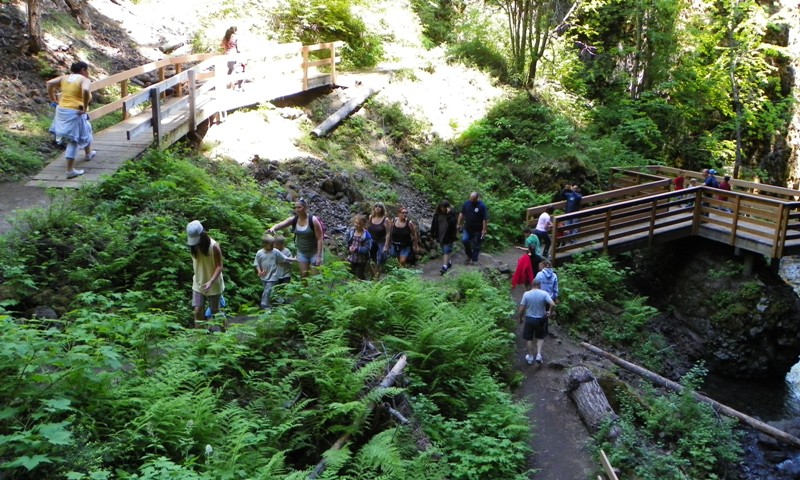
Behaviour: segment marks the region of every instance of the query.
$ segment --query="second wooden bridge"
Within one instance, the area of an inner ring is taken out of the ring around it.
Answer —
[[[671,192],[672,179],[679,173],[678,169],[652,165],[642,171],[619,169],[612,170],[612,190],[598,194],[583,197],[582,209],[575,213],[553,215],[551,260],[560,261],[579,253],[598,250],[613,254],[650,246],[689,236],[699,236],[774,259],[789,255],[800,254],[800,204],[797,190],[731,179],[732,192],[701,186]],[[527,209],[528,224],[535,224],[535,219],[550,206],[563,209],[565,205],[564,201]],[[703,179],[699,172],[684,171],[685,177]]]
[[[76,168],[85,170],[84,176],[67,180],[64,172],[65,160],[61,154],[28,182],[28,186],[40,187],[79,188],[83,183],[96,181],[105,175],[113,174],[128,160],[134,159],[154,144],[162,150],[197,128],[203,122],[223,112],[276,99],[320,87],[336,85],[336,65],[341,59],[336,53],[342,42],[332,42],[313,45],[303,45],[298,43],[266,45],[256,58],[248,58],[245,73],[228,75],[227,62],[238,59],[216,54],[200,54],[171,57],[115,74],[93,82],[91,88],[92,92],[118,85],[121,99],[89,111],[90,120],[96,120],[115,112],[122,112],[122,121],[95,134],[93,146],[99,153],[91,162],[83,162],[81,154],[76,160]],[[129,94],[133,78],[150,72],[158,72],[159,82]],[[240,80],[244,88],[235,90],[228,87]],[[322,58],[313,61],[315,55]]]

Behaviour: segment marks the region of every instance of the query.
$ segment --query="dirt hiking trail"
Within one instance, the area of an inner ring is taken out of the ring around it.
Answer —
[[[528,415],[534,431],[531,445],[534,453],[529,460],[529,467],[538,471],[533,477],[537,480],[594,480],[599,466],[592,459],[590,449],[591,437],[579,417],[573,402],[567,397],[565,381],[566,369],[581,363],[589,356],[585,350],[563,334],[558,325],[557,311],[555,321],[550,324],[550,335],[545,341],[543,348],[544,365],[528,365],[523,358],[527,352],[525,342],[521,337],[522,327],[517,328],[517,351],[513,361],[514,367],[524,374],[525,379],[515,393],[515,399],[533,404]],[[512,270],[523,251],[514,248],[493,254],[481,254],[480,265],[492,268],[507,264]],[[442,278],[440,273],[441,261],[437,258],[421,266],[424,278],[431,280]],[[464,265],[465,257],[462,252],[456,252],[452,258],[453,268],[449,275],[480,267]],[[511,294],[518,305],[525,288],[518,286]]]

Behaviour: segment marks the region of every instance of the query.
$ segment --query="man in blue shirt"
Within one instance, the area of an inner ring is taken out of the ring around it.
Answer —
[[[562,194],[563,199],[566,201],[565,209],[565,213],[571,213],[579,211],[581,206],[582,196],[580,187],[576,184],[570,185],[572,186],[567,185]],[[574,225],[578,223],[578,219],[568,219],[566,222],[567,225]],[[578,232],[577,228],[569,230],[569,234],[573,235]],[[574,240],[570,241],[574,243]]]
[[[518,315],[520,324],[524,322],[523,337],[527,342],[527,347],[528,353],[525,358],[528,365],[533,364],[534,360],[538,363],[543,363],[543,358],[541,354],[541,349],[548,330],[548,319],[554,315],[556,305],[550,294],[540,288],[541,282],[538,275],[533,281],[531,290],[524,293],[519,306]],[[536,356],[533,355],[533,339],[536,338]]]
[[[486,206],[480,199],[480,195],[476,192],[472,192],[468,201],[464,203],[458,217],[457,224],[459,228],[463,226],[462,241],[467,259],[465,264],[477,263],[479,258],[481,245],[483,239],[487,233],[488,221],[488,211]]]

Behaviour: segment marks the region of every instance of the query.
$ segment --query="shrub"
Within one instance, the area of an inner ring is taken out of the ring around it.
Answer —
[[[725,478],[725,472],[740,459],[742,452],[738,434],[734,430],[735,420],[719,417],[710,405],[694,400],[693,393],[706,373],[702,367],[695,367],[683,379],[684,390],[680,393],[670,392],[660,396],[652,389],[646,390],[644,397],[636,399],[626,392],[619,392],[622,405],[618,425],[622,433],[616,443],[612,446],[602,439],[608,431],[604,428],[596,437],[609,455],[613,465],[622,470],[622,475],[651,480],[694,478],[713,479]]]
[[[279,32],[280,40],[284,42],[300,41],[306,44],[311,44],[341,40],[346,43],[343,55],[343,68],[366,68],[375,66],[383,58],[384,50],[379,36],[367,30],[365,23],[353,13],[350,0],[314,0],[310,2],[299,0],[289,0],[286,5],[275,13],[273,20],[274,30]]]
[[[471,65],[485,71],[504,82],[508,81],[508,66],[506,57],[491,45],[487,44],[483,39],[476,38],[471,40],[451,46],[448,51],[450,56],[468,65]]]

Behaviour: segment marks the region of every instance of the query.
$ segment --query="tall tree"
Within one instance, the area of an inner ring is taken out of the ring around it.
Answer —
[[[44,46],[42,35],[40,20],[41,10],[41,5],[40,0],[27,0],[28,18],[28,33],[29,37],[28,42],[28,51],[35,54],[43,50]]]
[[[743,150],[742,130],[748,122],[747,118],[764,108],[764,104],[770,103],[763,89],[773,69],[766,60],[762,43],[768,24],[768,13],[753,0],[728,0],[718,4],[720,8],[720,17],[724,19],[724,42],[719,46],[720,55],[715,65],[726,70],[730,84],[730,97],[732,109],[735,144],[735,151],[733,177],[738,178],[743,161]]]
[[[488,0],[493,4],[500,7],[506,15],[511,48],[512,72],[528,86],[532,85],[535,79],[539,62],[543,56],[552,36],[556,34],[557,28],[566,22],[578,6],[578,1],[572,0]]]

